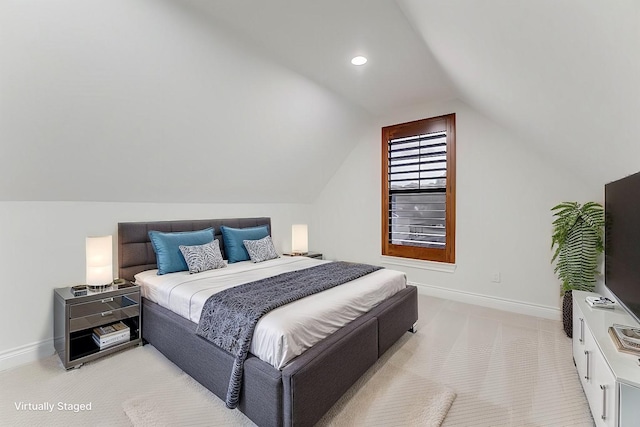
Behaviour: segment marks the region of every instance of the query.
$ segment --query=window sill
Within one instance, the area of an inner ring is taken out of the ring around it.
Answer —
[[[454,264],[430,261],[418,260],[397,257],[381,255],[382,264],[394,265],[419,269],[449,273],[454,273],[458,265]]]

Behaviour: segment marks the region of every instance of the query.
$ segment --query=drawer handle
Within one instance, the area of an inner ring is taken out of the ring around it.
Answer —
[[[106,312],[102,312],[101,315],[103,317],[109,316],[113,314],[113,312],[111,311],[104,311]]]
[[[114,300],[114,298],[112,297],[110,298],[103,299],[102,298],[101,303],[113,302]]]
[[[589,379],[590,357],[589,352],[585,350],[584,352],[586,359],[586,370],[584,378],[588,381]]]
[[[606,385],[600,385],[600,387],[602,391],[603,402],[602,403],[602,413],[601,417],[604,421],[606,418]]]
[[[580,324],[580,336],[579,341],[580,343],[584,343],[584,320],[583,318],[579,318]]]

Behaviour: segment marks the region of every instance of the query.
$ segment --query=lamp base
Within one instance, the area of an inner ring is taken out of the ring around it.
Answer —
[[[97,293],[104,292],[110,290],[111,290],[113,283],[108,283],[110,284],[98,285],[87,285],[89,290],[89,291]]]

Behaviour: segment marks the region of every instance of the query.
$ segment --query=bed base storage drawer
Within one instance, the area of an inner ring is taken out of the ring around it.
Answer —
[[[371,318],[363,322],[359,319],[344,327],[329,338],[314,346],[315,352],[306,351],[282,370],[285,396],[290,396],[285,401],[284,411],[291,414],[291,424],[285,422],[285,426],[313,426],[368,368],[376,362],[378,349],[377,336],[377,319]]]
[[[378,319],[378,357],[382,356],[394,343],[411,328],[418,318],[417,288],[413,286],[409,286],[397,294],[398,298],[391,303],[385,301],[371,311],[370,313]]]

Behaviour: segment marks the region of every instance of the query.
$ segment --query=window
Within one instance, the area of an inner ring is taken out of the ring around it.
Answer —
[[[455,113],[443,116],[395,125],[382,128],[382,254],[401,257],[451,263],[455,263]]]

